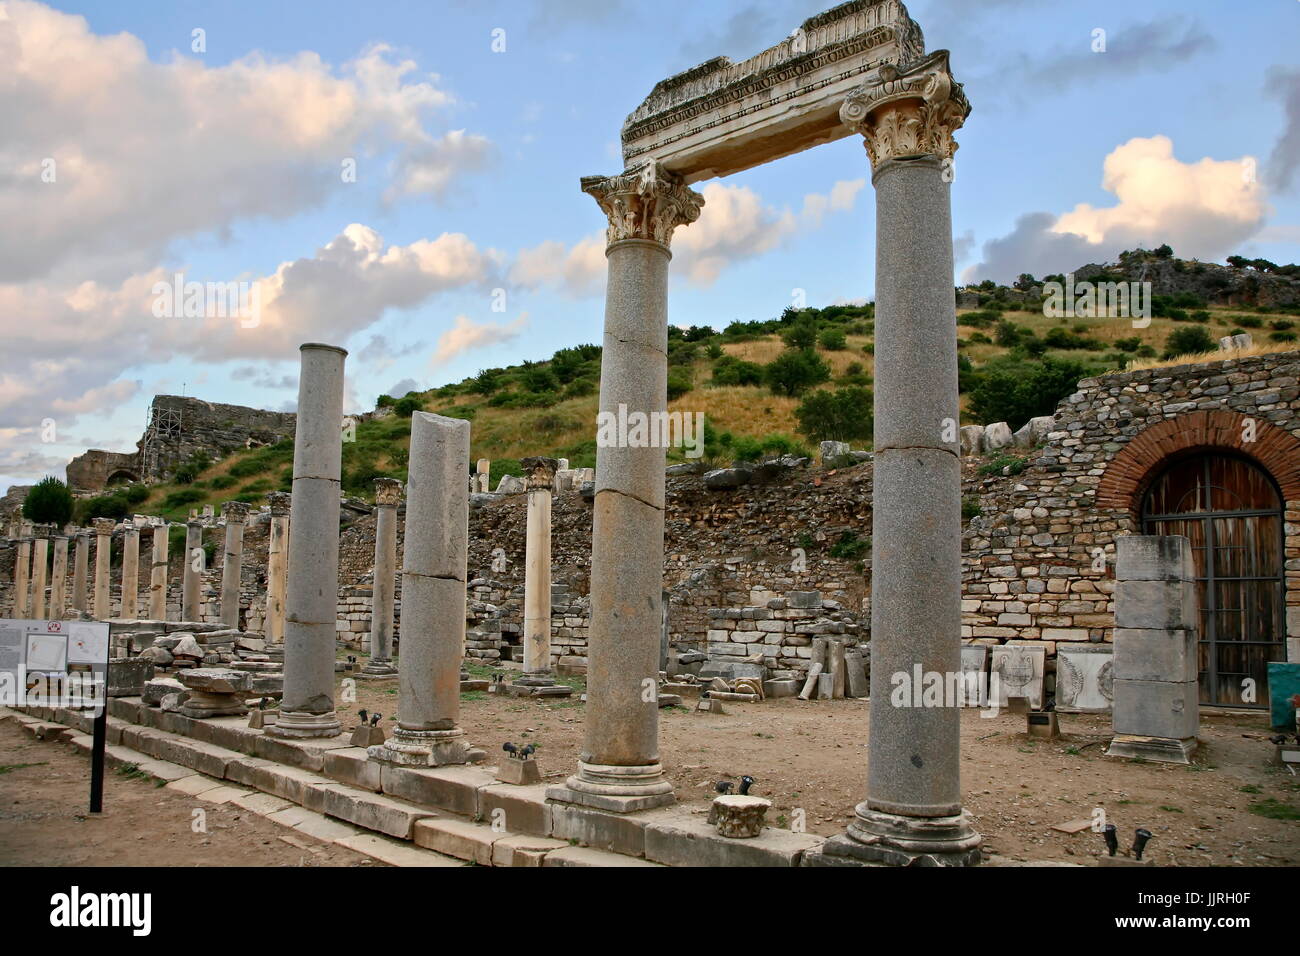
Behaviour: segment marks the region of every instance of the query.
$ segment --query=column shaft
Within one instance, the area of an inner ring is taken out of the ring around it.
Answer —
[[[244,503],[231,501],[223,504],[223,514],[225,518],[225,540],[221,592],[221,622],[228,627],[239,628],[240,594],[242,571],[243,531],[248,508]]]
[[[525,680],[549,679],[551,672],[551,512],[554,478],[558,463],[551,458],[526,458],[520,462],[527,474],[527,503],[523,648],[524,652],[523,668]]]
[[[120,605],[120,618],[129,620],[137,618],[137,612],[139,581],[139,531],[132,525],[128,525],[124,533],[122,563]]]
[[[67,537],[59,535],[53,539],[53,554],[49,611],[49,619],[54,620],[61,620],[64,616],[66,605],[65,599],[69,541]]]
[[[370,641],[370,659],[359,676],[367,678],[397,678],[397,670],[392,666],[397,529],[397,507],[401,493],[401,482],[390,478],[376,479],[375,544]]]
[[[76,540],[71,601],[71,607],[74,611],[83,612],[87,610],[87,581],[91,536],[86,532],[77,532]]]
[[[290,496],[282,492],[273,492],[267,496],[271,511],[268,551],[266,614],[265,635],[267,640],[274,644],[284,644],[284,606],[286,583],[288,549]]]
[[[113,529],[112,519],[95,519],[96,541],[96,555],[93,612],[94,619],[98,621],[108,620],[111,615],[110,573],[111,555],[111,533]]]
[[[201,607],[202,575],[205,565],[205,554],[202,544],[203,523],[191,519],[186,526],[185,558],[182,575],[182,597],[181,620],[189,622],[200,621]]]
[[[49,542],[47,537],[42,536],[35,538],[32,559],[30,612],[33,619],[46,619],[46,588]]]
[[[24,538],[18,542],[14,576],[14,605],[13,616],[20,619],[27,618],[30,604],[30,576],[32,557],[32,539]]]
[[[152,550],[149,619],[161,621],[166,621],[167,581],[169,542],[169,527],[164,523],[154,527],[152,535]]]

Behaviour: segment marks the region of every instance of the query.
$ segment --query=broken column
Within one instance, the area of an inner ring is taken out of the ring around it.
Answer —
[[[50,528],[39,524],[34,531],[35,538],[33,544],[31,574],[31,595],[29,603],[31,618],[38,619],[46,619],[46,579],[48,559]]]
[[[273,644],[282,644],[284,640],[284,606],[286,583],[291,496],[285,492],[272,492],[267,495],[271,515],[268,548],[266,613],[265,634],[266,640]]]
[[[60,620],[64,616],[66,596],[66,585],[69,539],[63,535],[56,535],[53,539],[53,553],[49,610],[49,620]]]
[[[490,492],[490,459],[482,458],[476,461],[475,488],[476,492],[485,493]]]
[[[239,629],[240,593],[244,526],[250,509],[247,504],[237,501],[227,501],[221,506],[225,523],[225,539],[220,604],[221,620],[224,626]]]
[[[83,612],[87,610],[87,579],[89,563],[90,533],[83,530],[77,530],[71,601],[71,607],[74,611]]]
[[[370,646],[370,660],[358,676],[367,679],[396,679],[399,673],[392,663],[393,649],[394,599],[396,563],[397,509],[402,493],[402,482],[392,478],[379,478],[374,481],[376,501],[375,549]]]
[[[551,661],[551,511],[553,486],[557,463],[555,459],[543,457],[529,457],[520,460],[527,481],[527,503],[523,632],[523,676],[515,682],[522,685],[545,686],[554,685]]]
[[[469,747],[458,724],[465,621],[468,538],[468,459],[470,443],[470,422],[424,412],[413,413],[408,478],[402,597],[402,648],[399,664],[398,724],[389,741],[369,747],[369,757],[381,762],[409,766],[432,766],[467,763],[482,753]]]
[[[962,806],[960,779],[960,710],[955,699],[938,706],[894,706],[892,676],[920,671],[960,674],[961,542],[958,379],[950,195],[953,137],[971,108],[949,71],[946,50],[902,66],[881,65],[877,78],[849,94],[840,111],[841,122],[864,136],[876,190],[876,351],[877,363],[873,537],[871,700],[867,792],[846,832],[827,841],[820,859],[830,864],[968,865],[980,862],[980,840]]]
[[[667,412],[667,286],[672,230],[697,219],[704,199],[654,162],[618,176],[583,178],[582,189],[593,196],[609,218],[606,255],[608,270],[598,425],[592,547],[590,635],[588,653],[588,711],[578,772],[547,792],[550,799],[624,812],[672,803],[674,790],[659,761],[657,679],[659,664],[663,562],[666,450],[660,441],[620,441],[607,424],[634,415],[651,416]]]
[[[150,620],[165,621],[166,616],[168,555],[169,549],[168,526],[165,521],[153,527],[149,616]]]
[[[125,525],[123,543],[121,579],[120,609],[119,618],[131,620],[137,618],[139,578],[139,532],[134,523],[129,522]]]
[[[1107,755],[1186,764],[1196,748],[1199,719],[1198,599],[1191,542],[1184,536],[1127,536],[1116,538],[1116,575],[1112,721],[1115,734]]]
[[[334,704],[342,434],[345,349],[311,342],[300,347],[301,365],[295,436],[287,584],[285,604],[284,687],[279,718],[264,732],[277,737],[331,737],[341,732]]]
[[[20,619],[27,618],[30,598],[30,578],[32,547],[32,539],[24,536],[19,539],[18,543],[14,575],[14,603],[13,616]]]
[[[201,601],[202,579],[206,555],[202,543],[203,522],[192,517],[186,522],[185,558],[182,575],[182,596],[181,621],[200,621],[201,612],[200,607]]]
[[[98,621],[107,620],[111,615],[111,600],[109,579],[111,555],[111,536],[115,526],[114,520],[110,518],[95,518],[93,522],[96,535],[96,555],[93,612],[94,619]]]

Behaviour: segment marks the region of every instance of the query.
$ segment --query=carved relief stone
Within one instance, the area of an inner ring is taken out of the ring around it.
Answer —
[[[680,178],[666,171],[656,163],[648,163],[641,167],[613,177],[590,176],[581,178],[581,189],[594,197],[609,219],[607,243],[630,239],[647,239],[668,247],[674,228],[697,220],[705,200],[701,195],[685,186]]]

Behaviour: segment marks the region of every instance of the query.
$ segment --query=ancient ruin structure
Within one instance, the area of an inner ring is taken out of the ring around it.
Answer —
[[[93,612],[93,617],[97,620],[106,620],[111,616],[109,604],[110,600],[109,583],[111,537],[116,523],[111,518],[98,518],[93,521],[96,535],[96,555]]]
[[[394,679],[399,675],[393,664],[394,595],[397,543],[397,509],[401,499],[402,485],[397,479],[381,478],[375,480],[376,522],[370,648],[370,659],[359,676],[368,679]]]
[[[205,553],[202,546],[203,523],[191,517],[186,523],[186,541],[182,579],[182,600],[181,621],[196,621],[200,619],[200,599],[201,577],[205,563]]]
[[[240,602],[239,598],[241,582],[244,527],[249,511],[249,506],[243,502],[227,501],[221,506],[225,523],[225,540],[221,597],[221,619],[228,627],[240,628]]]
[[[283,492],[272,492],[267,495],[270,512],[270,524],[267,567],[266,621],[264,630],[267,640],[276,645],[282,644],[284,640],[284,603],[287,580],[287,564],[291,495]]]

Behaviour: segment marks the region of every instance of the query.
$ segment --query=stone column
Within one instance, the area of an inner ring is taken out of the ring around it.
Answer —
[[[243,535],[245,523],[250,509],[246,503],[228,500],[222,507],[225,524],[225,540],[220,604],[222,624],[231,628],[239,628],[240,591],[242,567]]]
[[[50,620],[60,620],[64,617],[66,602],[66,585],[69,539],[63,535],[58,535],[53,538],[53,553],[49,615]]]
[[[108,620],[111,615],[111,598],[109,581],[111,554],[111,536],[115,526],[114,520],[110,518],[97,518],[93,520],[96,537],[96,557],[93,608],[93,618],[98,621]]]
[[[402,482],[392,478],[375,479],[376,504],[375,549],[370,647],[370,660],[358,676],[367,679],[396,679],[399,673],[392,663],[393,651],[394,596],[396,565],[397,509],[402,493]]]
[[[894,706],[893,675],[936,672],[946,676],[960,673],[961,544],[958,381],[950,203],[951,159],[957,147],[951,136],[971,110],[967,98],[949,72],[947,51],[939,51],[902,67],[881,66],[876,80],[850,94],[841,108],[841,121],[864,136],[877,195],[875,466],[873,538],[871,702],[866,800],[859,804],[846,834],[828,840],[820,859],[835,863],[873,862],[900,865],[970,865],[980,862],[980,840],[962,806],[960,779],[960,709],[956,700],[932,707]]]
[[[653,163],[611,178],[587,177],[580,183],[607,215],[607,288],[599,407],[592,549],[590,633],[588,655],[588,711],[578,773],[547,791],[551,799],[624,812],[671,803],[675,797],[659,761],[657,684],[662,587],[666,449],[659,443],[619,440],[617,421],[666,411],[667,286],[672,230],[697,219],[704,199]]]
[[[202,576],[206,561],[206,555],[202,543],[203,524],[201,520],[190,518],[186,525],[185,559],[182,576],[182,597],[181,620],[189,622],[199,621],[201,616],[201,602]]]
[[[550,650],[551,639],[551,515],[552,495],[557,464],[555,458],[531,457],[520,460],[527,482],[527,506],[523,648],[524,652],[524,675],[516,683],[542,685],[553,684]]]
[[[139,558],[139,532],[133,522],[127,522],[124,533],[121,576],[120,618],[130,620],[136,619],[138,612]]]
[[[88,572],[90,543],[91,537],[89,533],[79,529],[76,534],[76,545],[74,561],[72,592],[70,604],[73,610],[80,613],[87,611],[87,578]]]
[[[417,411],[412,418],[403,569],[402,648],[399,660],[399,722],[389,741],[369,748],[370,757],[380,762],[410,766],[433,766],[465,763],[481,757],[483,752],[470,749],[459,726],[460,670],[464,654],[468,536],[468,460],[470,444],[470,422]]]
[[[46,526],[36,526],[32,556],[30,611],[31,617],[38,620],[46,618],[46,587],[50,529]]]
[[[332,737],[341,731],[334,707],[340,500],[345,349],[313,342],[300,347],[301,365],[295,437],[285,613],[284,678],[281,714],[266,733],[278,737]]]
[[[490,459],[483,458],[476,461],[475,489],[477,492],[484,493],[490,492]]]
[[[287,556],[291,500],[291,496],[285,492],[272,492],[267,495],[271,516],[268,550],[267,588],[265,636],[269,642],[279,645],[284,643],[285,608],[284,604],[287,579]]]
[[[1106,755],[1187,764],[1196,748],[1199,717],[1198,598],[1191,541],[1183,536],[1154,536],[1132,535],[1116,538],[1114,655],[1112,720],[1115,734]]]
[[[152,535],[152,553],[149,617],[152,620],[166,621],[167,578],[169,551],[169,528],[165,522],[154,527]]]
[[[20,619],[27,618],[30,604],[30,574],[32,558],[32,540],[27,537],[21,537],[18,542],[14,576],[14,602],[13,617]]]

